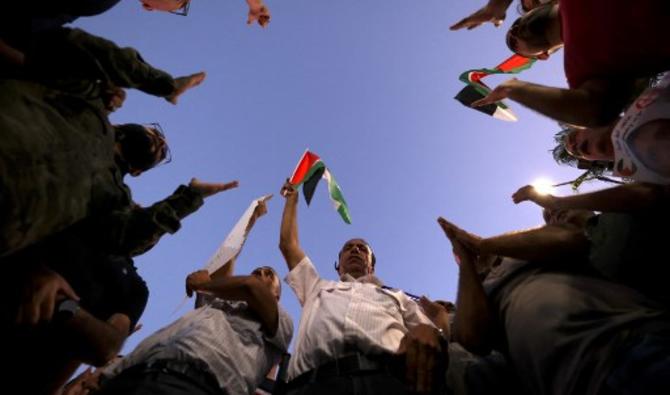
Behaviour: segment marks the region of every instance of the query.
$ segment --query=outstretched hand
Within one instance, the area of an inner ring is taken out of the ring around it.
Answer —
[[[206,72],[200,72],[186,76],[180,77],[174,79],[174,91],[168,96],[164,98],[172,104],[176,105],[180,96],[188,90],[192,88],[201,84],[204,80],[206,76]]]
[[[471,104],[472,107],[478,107],[496,103],[509,97],[513,89],[517,86],[519,82],[515,77],[502,83],[495,88],[485,97],[476,101]]]
[[[489,22],[493,23],[496,27],[499,27],[505,19],[507,6],[504,4],[500,5],[494,1],[490,1],[488,4],[450,27],[450,30],[458,30],[465,28],[471,30],[485,23]]]
[[[247,23],[249,26],[255,22],[257,22],[261,27],[266,28],[270,21],[271,17],[270,12],[266,5],[261,1],[253,4],[249,3],[249,9]]]
[[[223,191],[239,187],[239,181],[234,181],[226,183],[208,183],[200,181],[196,178],[192,178],[189,184],[189,188],[190,187],[196,190],[201,193],[204,197],[208,197]]]
[[[542,207],[546,209],[556,209],[559,198],[549,194],[543,194],[539,192],[531,185],[526,185],[515,192],[512,196],[515,205],[524,201],[531,201]]]

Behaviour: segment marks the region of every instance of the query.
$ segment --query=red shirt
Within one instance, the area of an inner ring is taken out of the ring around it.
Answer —
[[[564,45],[564,67],[569,86],[574,89],[590,79],[616,77],[633,77],[646,76],[670,70],[670,0],[559,0],[559,7]]]

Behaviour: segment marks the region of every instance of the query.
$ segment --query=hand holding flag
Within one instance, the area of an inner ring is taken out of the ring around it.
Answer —
[[[493,74],[516,74],[531,67],[535,60],[514,54],[493,69],[479,69],[469,70],[461,74],[459,79],[468,85],[456,95],[455,99],[459,101],[466,106],[470,107],[499,119],[509,121],[516,121],[517,118],[510,108],[501,101],[509,96],[509,91],[516,82],[516,79],[510,80],[502,84],[494,90],[492,90],[482,82],[482,79]]]
[[[473,107],[479,107],[497,103],[498,102],[509,97],[509,96],[518,82],[517,78],[513,78],[506,81],[499,85],[491,91],[488,95],[481,99],[475,101],[470,105]]]
[[[327,180],[330,199],[333,203],[335,208],[346,223],[351,225],[351,220],[347,204],[343,196],[340,188],[332,174],[316,154],[306,150],[300,160],[288,182],[292,187],[297,189],[301,184],[303,187],[303,194],[308,205],[310,204],[316,188],[320,179],[323,178]],[[282,189],[282,194],[287,197],[289,192],[284,193],[284,189]]]

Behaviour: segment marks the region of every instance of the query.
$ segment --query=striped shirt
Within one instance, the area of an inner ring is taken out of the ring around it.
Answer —
[[[132,353],[121,360],[118,364],[111,366],[102,373],[108,379],[135,365],[165,359],[203,363],[207,366],[222,388],[229,394],[252,394],[270,369],[287,349],[292,336],[293,324],[291,319],[282,307],[278,305],[278,328],[276,334],[270,339],[262,333],[260,321],[252,315],[245,302],[228,301],[215,298],[211,303],[191,311],[171,324],[161,329],[141,342]]]
[[[420,324],[432,324],[417,304],[401,291],[382,289],[378,284],[372,283],[367,279],[355,279],[348,275],[343,276],[342,281],[329,281],[321,278],[309,258],[305,257],[287,276],[285,280],[292,288],[303,308],[294,352],[289,364],[288,375],[291,379],[324,363],[341,357],[354,350],[362,353],[371,354],[395,353],[408,329]]]

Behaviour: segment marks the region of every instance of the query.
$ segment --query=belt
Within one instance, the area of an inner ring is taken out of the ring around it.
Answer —
[[[287,389],[293,389],[311,383],[317,382],[328,378],[355,375],[363,375],[382,371],[389,373],[395,371],[394,366],[397,365],[394,358],[390,355],[367,356],[361,353],[355,353],[331,361],[321,365],[316,368],[303,373],[287,383]]]
[[[176,375],[188,378],[210,388],[215,389],[220,393],[225,394],[222,390],[216,378],[205,364],[194,361],[184,361],[169,359],[160,359],[134,365],[122,371],[119,376],[124,375],[142,375],[150,373],[159,373]]]

